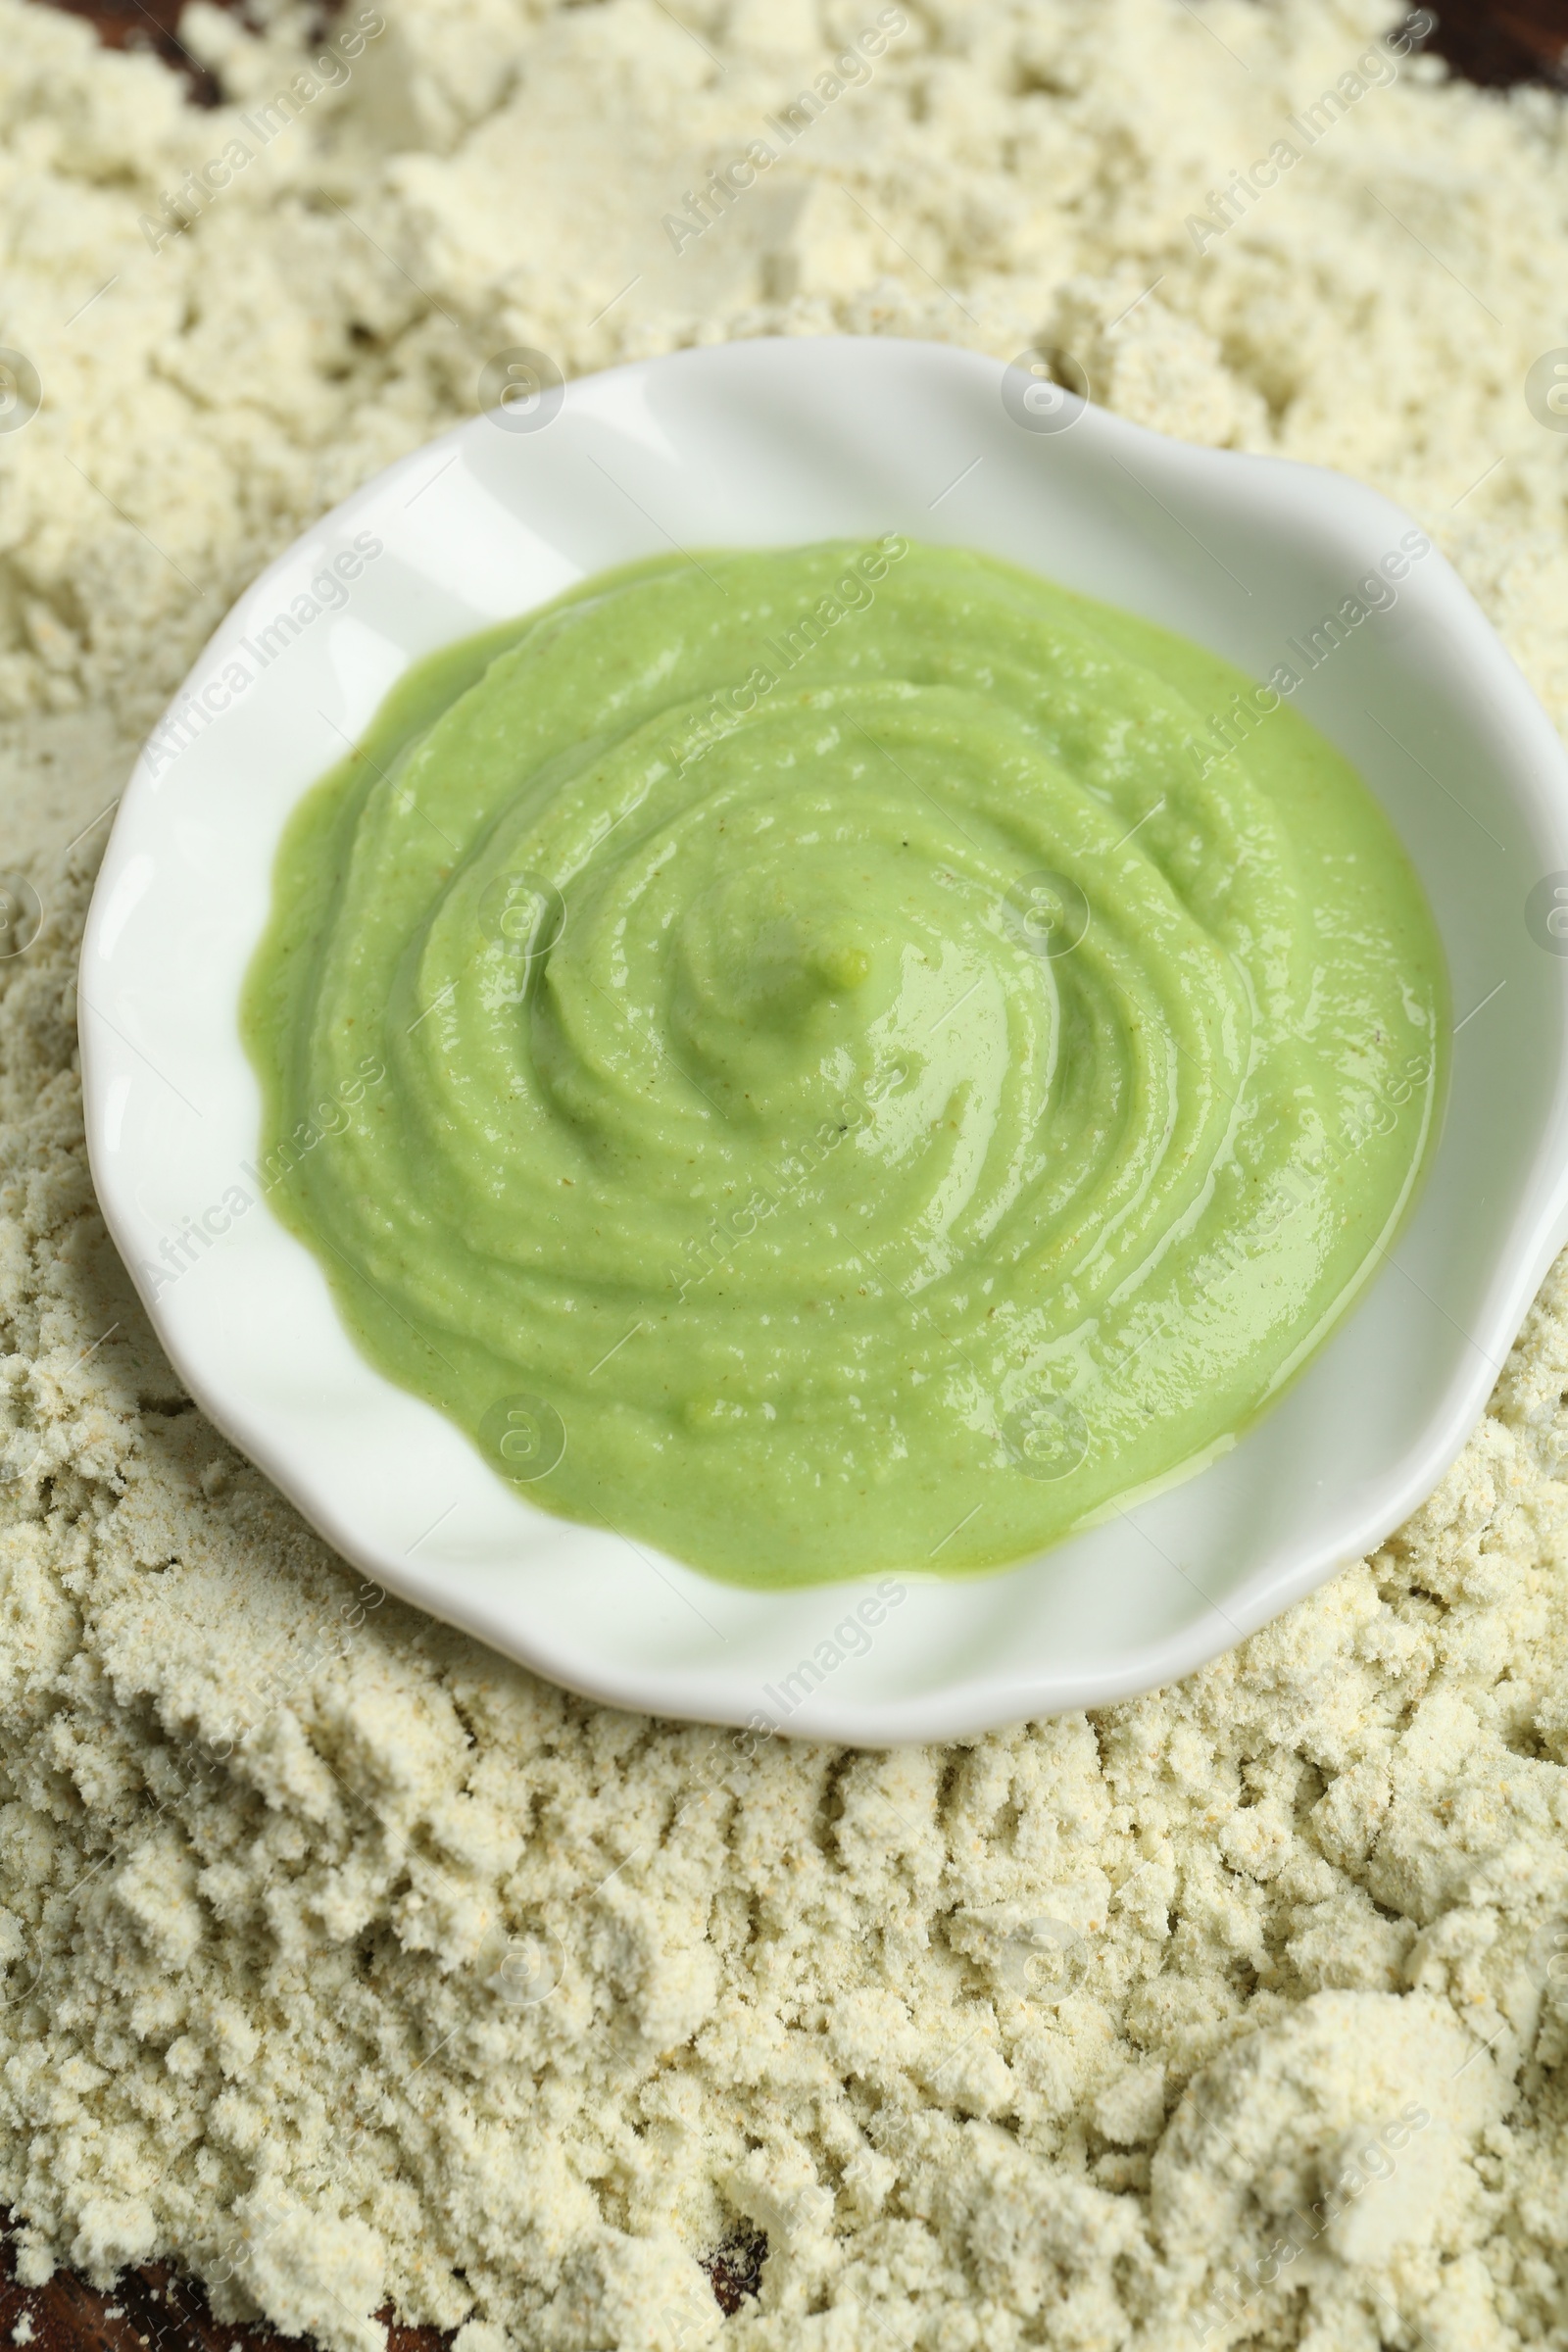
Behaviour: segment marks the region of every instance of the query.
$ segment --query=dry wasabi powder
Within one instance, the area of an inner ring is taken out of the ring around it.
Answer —
[[[1014,2346],[1503,2352],[1568,2343],[1568,1279],[1548,1281],[1466,1455],[1398,1539],[1186,1685],[1117,1708],[928,1750],[874,1756],[675,1729],[583,1705],[361,1587],[182,1397],[106,1241],[85,1169],[74,1065],[74,952],[102,825],[137,739],[238,587],[355,481],[473,408],[479,371],[499,349],[542,347],[570,372],[710,336],[834,328],[946,336],[1008,357],[1041,338],[1068,345],[1118,411],[1197,439],[1340,464],[1400,497],[1458,564],[1560,724],[1568,722],[1563,443],[1524,403],[1525,370],[1557,337],[1568,232],[1562,102],[1452,88],[1417,59],[1360,95],[1295,170],[1200,256],[1186,218],[1362,55],[1384,12],[1312,0],[925,6],[741,201],[677,251],[662,222],[875,13],[759,0],[719,8],[388,0],[385,29],[178,234],[154,247],[140,223],[301,69],[303,16],[251,34],[196,5],[184,33],[221,72],[231,106],[200,114],[151,62],[100,53],[73,20],[0,0],[4,342],[37,367],[44,406],[0,441],[0,863],[28,865],[46,909],[37,943],[0,966],[0,2194],[25,2218],[24,2276],[173,2256],[212,2282],[215,2303],[351,2352],[380,2344],[376,2308],[462,2328],[462,2352],[638,2352],[722,2340],[747,2352],[1006,2352]],[[743,2224],[767,2232],[761,2295],[723,2320],[699,2261]]]

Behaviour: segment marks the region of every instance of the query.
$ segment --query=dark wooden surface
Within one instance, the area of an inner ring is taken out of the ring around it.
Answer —
[[[41,2289],[18,2286],[10,2242],[0,2234],[0,2339],[11,2339],[24,2314],[30,2324],[32,2352],[294,2352],[311,2348],[262,2328],[240,2328],[215,2320],[201,2291],[158,2265],[126,2274],[111,2293],[102,2293],[62,2272]],[[1538,80],[1568,88],[1568,0],[1446,0],[1427,47],[1446,58],[1455,71],[1489,87]],[[92,20],[107,47],[148,49],[185,76],[193,103],[213,106],[221,95],[213,77],[178,42],[178,24],[184,0],[40,0]],[[750,2234],[730,2240],[705,2263],[719,2306],[727,2315],[758,2292],[766,2240]],[[389,2352],[443,2352],[450,2339],[439,2331],[399,2326],[389,2321]],[[321,0],[322,23],[332,14],[336,0]],[[244,15],[244,0],[217,0]]]
[[[32,2329],[27,2352],[316,2352],[304,2339],[285,2338],[266,2328],[237,2327],[215,2320],[200,2289],[159,2265],[125,2274],[111,2293],[101,2292],[61,2271],[44,2287],[24,2289],[16,2283],[13,2247],[8,2239],[0,2249],[0,2340],[11,2340],[24,2314]],[[435,2329],[417,2329],[391,2324],[388,2352],[443,2352],[451,2338]]]
[[[1568,87],[1568,0],[1446,0],[1432,11],[1440,21],[1427,46],[1449,61],[1456,71],[1480,83],[1498,87],[1524,80],[1551,81]],[[197,103],[215,104],[219,94],[212,77],[179,44],[177,27],[184,0],[44,0],[48,4],[93,20],[106,46],[149,48],[186,75]],[[245,0],[217,0],[217,4],[245,13]],[[323,20],[332,13],[339,0],[319,0]]]
[[[1532,79],[1568,87],[1568,0],[1449,0],[1447,5],[1433,8],[1439,19],[1438,29],[1426,46],[1446,58],[1455,71],[1476,82],[1498,87]]]
[[[185,0],[44,0],[46,4],[92,21],[103,45],[115,49],[149,50],[185,77],[194,103],[207,106],[217,105],[221,94],[214,76],[181,43],[177,31]],[[316,15],[323,28],[343,0],[318,0]],[[214,0],[214,4],[245,18],[248,14],[246,0]]]
[[[201,2289],[160,2264],[124,2274],[111,2293],[98,2290],[61,2271],[44,2287],[24,2288],[16,2282],[14,2246],[7,2235],[0,2242],[0,2341],[11,2340],[24,2314],[32,2328],[27,2352],[316,2352],[304,2339],[285,2338],[264,2328],[239,2327],[214,2319]],[[742,2228],[703,2262],[720,2310],[728,2317],[759,2292],[767,2240],[760,2233]],[[389,2327],[388,2352],[444,2352],[452,2338],[435,2328],[416,2328],[398,2324],[389,2310],[380,2315]],[[11,2218],[0,2214],[0,2232]]]
[[[217,104],[220,94],[215,78],[178,41],[177,28],[185,0],[46,0],[68,13],[88,18],[95,24],[101,42],[109,48],[149,50],[185,74],[194,100],[203,105]],[[217,4],[244,13],[240,0],[217,0]]]

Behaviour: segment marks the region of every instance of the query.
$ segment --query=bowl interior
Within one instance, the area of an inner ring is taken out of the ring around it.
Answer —
[[[1140,1690],[1200,1663],[1391,1531],[1443,1472],[1474,1421],[1562,1228],[1568,1142],[1568,965],[1525,919],[1531,885],[1568,864],[1568,763],[1543,712],[1437,551],[1418,554],[1377,611],[1356,590],[1415,527],[1390,501],[1320,470],[1174,444],[1090,408],[1054,432],[1021,426],[998,364],[941,346],[835,339],[743,344],[681,354],[583,380],[540,430],[479,417],[388,470],[319,524],[243,597],[192,672],[178,733],[155,738],[122,805],[82,958],[81,1015],[91,1160],[110,1225],[174,1361],[204,1407],[343,1552],[391,1588],[582,1691],[637,1707],[873,1742],[931,1738]],[[261,1103],[236,1027],[240,982],[266,917],[282,822],[414,658],[545,599],[588,571],[667,549],[891,532],[989,550],[1198,638],[1261,679],[1284,663],[1302,676],[1296,704],[1353,760],[1394,817],[1433,904],[1447,951],[1457,1026],[1445,1130],[1414,1212],[1352,1312],[1282,1400],[1205,1472],[1013,1569],[960,1584],[921,1574],[772,1596],[731,1590],[623,1539],[547,1518],[506,1491],[453,1426],[374,1373],[346,1339],[316,1262],[272,1218],[254,1166]],[[362,561],[349,586],[333,564],[358,539]]]

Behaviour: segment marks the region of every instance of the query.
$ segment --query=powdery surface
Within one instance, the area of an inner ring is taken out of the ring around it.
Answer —
[[[368,2348],[378,2304],[466,2328],[461,2352],[646,2352],[718,2337],[747,2352],[1257,2344],[1334,2352],[1568,2343],[1568,1569],[1563,1537],[1568,1272],[1548,1283],[1479,1434],[1437,1497],[1389,1547],[1191,1682],[1133,1704],[923,1752],[861,1755],[665,1727],[583,1705],[366,1592],[183,1399],[103,1235],[82,1154],[71,987],[95,836],[60,857],[234,591],[327,502],[472,406],[478,367],[500,346],[536,344],[575,370],[700,337],[835,327],[953,336],[1009,356],[1041,335],[1072,345],[1112,406],[1188,435],[1342,464],[1402,497],[1452,553],[1560,721],[1568,720],[1563,452],[1518,388],[1554,329],[1568,247],[1561,102],[1479,97],[1418,64],[1361,97],[1285,182],[1199,258],[1184,218],[1352,63],[1386,19],[1362,7],[1111,0],[928,7],[728,218],[674,253],[660,217],[826,65],[829,30],[805,0],[738,0],[676,19],[653,0],[562,10],[501,0],[388,0],[386,31],[180,236],[151,251],[137,219],[235,132],[146,62],[98,54],[74,22],[0,1],[6,340],[34,358],[47,405],[0,445],[10,821],[26,816],[48,926],[0,975],[0,2192],[28,2218],[26,2276],[173,2253],[213,2282],[220,2308]],[[256,38],[197,6],[185,25],[245,106],[298,70],[290,20]],[[768,2234],[761,2298],[722,2321],[698,2261],[745,2221]]]

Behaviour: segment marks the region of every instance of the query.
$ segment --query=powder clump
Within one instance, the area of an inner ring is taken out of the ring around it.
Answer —
[[[28,862],[46,921],[0,978],[0,2195],[21,2215],[24,2281],[172,2257],[208,2281],[218,2310],[370,2352],[380,2308],[459,2329],[462,2352],[648,2352],[723,2340],[748,2352],[1191,2345],[1521,2347],[1554,2340],[1568,2257],[1568,1271],[1550,1276],[1474,1440],[1430,1503],[1382,1550],[1186,1684],[1114,1708],[918,1752],[858,1754],[645,1722],[566,1697],[351,1576],[189,1404],[153,1340],[92,1202],[74,1066],[75,947],[103,823],[135,743],[236,591],[315,515],[377,467],[475,408],[481,368],[525,346],[575,371],[714,336],[848,329],[1068,351],[1123,413],[1196,438],[1342,465],[1401,498],[1457,563],[1560,724],[1568,717],[1561,445],[1522,396],[1564,265],[1562,100],[1468,92],[1416,56],[1374,75],[1292,172],[1199,251],[1186,222],[1388,28],[1372,6],[1145,0],[912,8],[861,79],[831,65],[875,10],[404,0],[176,235],[141,225],[324,45],[289,8],[254,33],[197,5],[184,24],[227,96],[200,113],[149,60],[101,54],[72,19],[0,0],[9,341],[37,368],[44,405],[1,441],[3,863]],[[822,74],[841,83],[765,174],[688,240],[662,225]]]

